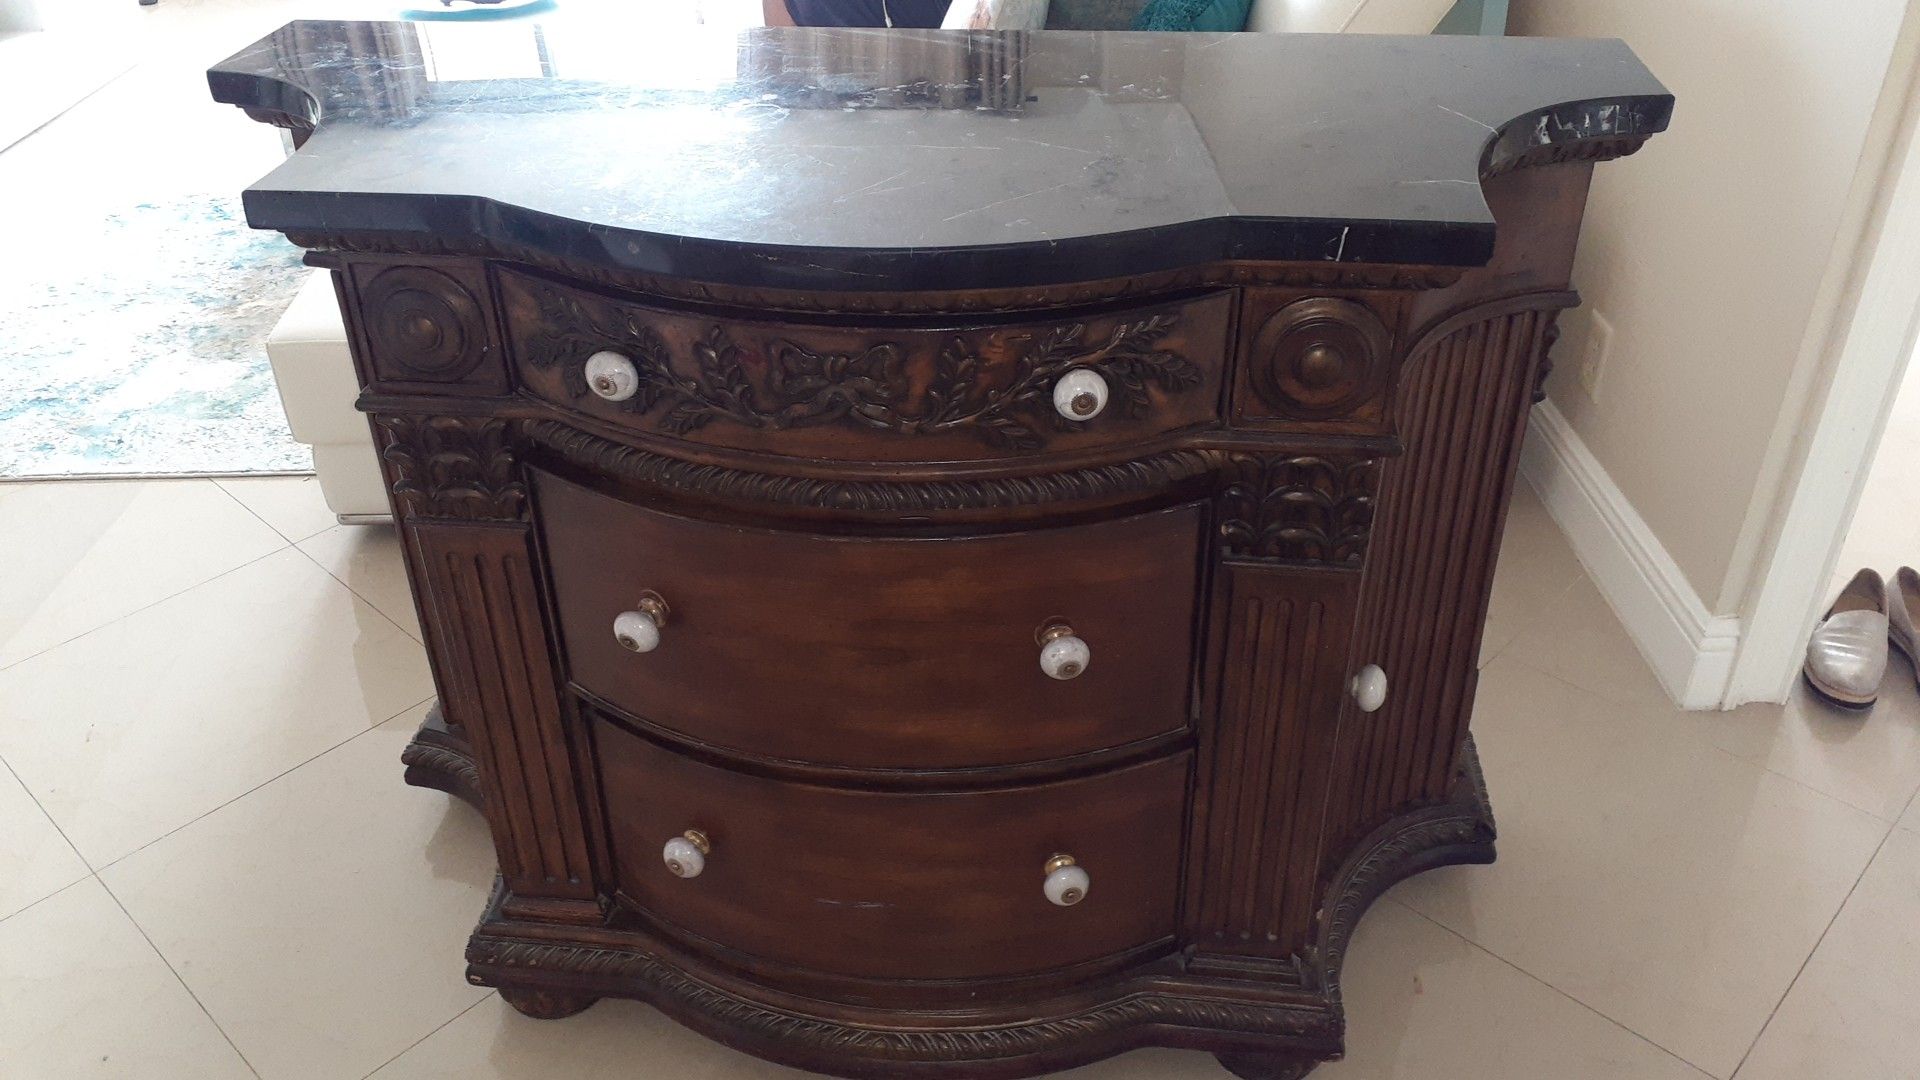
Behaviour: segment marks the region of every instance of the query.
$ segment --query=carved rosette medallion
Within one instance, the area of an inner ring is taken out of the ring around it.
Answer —
[[[1391,333],[1378,317],[1359,303],[1335,298],[1306,298],[1287,305],[1267,319],[1257,334],[1251,352],[1251,383],[1260,400],[1284,417],[1307,420],[1339,418],[1381,392],[1388,376]]]
[[[1236,453],[1225,455],[1222,474],[1225,482],[1218,499],[1218,534],[1223,552],[1230,556],[1315,562],[1354,566],[1362,563],[1372,523],[1380,470],[1378,458],[1342,459],[1313,456],[1276,456]]]
[[[525,511],[526,489],[518,468],[513,426],[507,420],[485,417],[442,417],[380,416],[376,421],[388,436],[381,455],[387,463],[392,493],[411,516],[487,520],[518,520]]]
[[[438,382],[455,382],[472,372],[486,357],[489,348],[481,306],[465,286],[445,273],[424,266],[398,266],[382,271],[361,287],[361,303],[369,342],[383,369],[391,369],[391,376]]]

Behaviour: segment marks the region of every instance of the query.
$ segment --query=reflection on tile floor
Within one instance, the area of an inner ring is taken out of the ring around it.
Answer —
[[[204,481],[37,485],[0,491],[32,514],[0,514],[0,560],[40,558],[35,575],[0,580],[0,625],[22,643],[0,663],[0,1077],[260,1077],[268,1080],[632,1078],[731,1080],[799,1075],[719,1047],[636,1003],[606,1002],[567,1021],[529,1021],[462,980],[461,944],[490,887],[492,849],[477,814],[437,793],[400,786],[395,755],[430,694],[396,542],[385,528],[328,525],[306,480],[292,478],[217,485]],[[1920,1046],[1920,691],[1893,679],[1870,715],[1838,714],[1804,698],[1722,714],[1684,714],[1642,692],[1651,677],[1531,494],[1522,489],[1510,518],[1474,724],[1502,828],[1498,864],[1436,871],[1393,889],[1363,921],[1347,961],[1348,1057],[1315,1073],[1331,1080],[1910,1079]],[[1078,1080],[1224,1080],[1207,1054],[1148,1049],[1070,1072]],[[168,552],[172,575],[119,598],[94,579],[144,548]],[[35,553],[41,537],[56,537],[59,558]]]

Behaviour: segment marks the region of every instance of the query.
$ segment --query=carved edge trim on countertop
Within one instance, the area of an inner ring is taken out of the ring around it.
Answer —
[[[580,259],[561,258],[526,246],[493,243],[482,239],[357,232],[315,232],[296,230],[285,233],[292,244],[311,250],[313,264],[333,266],[333,255],[444,256],[494,259],[554,272],[581,283],[684,301],[762,310],[823,314],[963,314],[1048,309],[1210,287],[1257,286],[1333,289],[1386,289],[1416,291],[1454,286],[1471,267],[1315,262],[1224,262],[1153,273],[1062,284],[978,290],[873,292],[770,289],[720,284],[614,268]]]
[[[1370,533],[1381,471],[1380,458],[1368,457],[1345,460],[1327,456],[1291,456],[1233,452],[1220,454],[1223,484],[1218,501],[1218,533],[1224,554],[1248,558],[1297,560],[1355,566],[1362,563]]]
[[[659,427],[681,437],[719,420],[750,429],[796,429],[836,424],[908,435],[968,432],[999,448],[1032,451],[1045,445],[1044,430],[1078,427],[1056,415],[1049,399],[1055,380],[1081,367],[1100,373],[1113,389],[1116,410],[1138,420],[1152,405],[1150,384],[1169,394],[1194,390],[1206,382],[1201,366],[1177,352],[1157,346],[1180,321],[1177,313],[1159,312],[1091,331],[1083,320],[1041,328],[1024,340],[1003,382],[964,334],[951,335],[940,347],[924,384],[907,368],[909,346],[884,340],[845,353],[819,350],[777,336],[764,343],[767,362],[763,386],[747,378],[741,360],[743,350],[718,323],[691,345],[691,356],[677,365],[669,347],[637,311],[610,299],[584,295],[538,278],[526,283],[541,317],[524,350],[529,363],[539,369],[558,369],[566,391],[576,400],[591,395],[584,369],[590,356],[604,349],[619,349],[638,375],[638,388],[617,407],[639,415],[666,405]]]
[[[310,117],[295,115],[286,111],[264,107],[246,107],[242,109],[251,120],[287,130],[296,149],[300,148],[315,130],[315,122]]]
[[[1568,163],[1598,163],[1630,156],[1640,150],[1651,136],[1642,134],[1561,142],[1536,147],[1497,165],[1490,165],[1482,170],[1481,179],[1485,180],[1521,169]]]
[[[1176,450],[1124,462],[1031,476],[915,481],[863,481],[786,476],[691,462],[620,444],[552,420],[529,420],[521,425],[528,442],[544,447],[572,465],[635,482],[728,500],[856,511],[919,512],[1012,507],[1096,499],[1153,492],[1209,472],[1218,466],[1222,454],[1207,450]]]
[[[1339,1003],[1339,978],[1345,953],[1360,918],[1375,899],[1394,884],[1417,873],[1444,865],[1493,862],[1497,833],[1475,744],[1470,735],[1463,743],[1457,760],[1451,799],[1446,803],[1420,808],[1387,821],[1356,846],[1331,879],[1321,911],[1321,928],[1308,965],[1322,971],[1330,1000]]]
[[[376,415],[374,421],[387,435],[380,454],[390,467],[391,491],[412,516],[481,520],[520,520],[526,511],[526,487],[520,476],[512,421],[487,416],[438,416]]]
[[[1322,1007],[1302,1004],[1231,1002],[1142,990],[1068,1015],[1028,1022],[947,1028],[918,1027],[909,1029],[847,1024],[770,1007],[699,980],[637,946],[622,948],[519,939],[481,929],[470,940],[466,954],[471,981],[489,985],[507,970],[602,980],[598,987],[627,996],[645,996],[700,1016],[701,1023],[758,1039],[776,1040],[782,1047],[857,1053],[870,1059],[904,1062],[930,1062],[1017,1057],[1076,1047],[1095,1037],[1149,1025],[1170,1025],[1308,1040],[1337,1039],[1339,1017]]]

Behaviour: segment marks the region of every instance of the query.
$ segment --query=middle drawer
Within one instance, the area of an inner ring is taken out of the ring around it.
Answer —
[[[861,768],[957,768],[1020,764],[1093,752],[1180,729],[1187,721],[1201,507],[1193,504],[1101,523],[1015,533],[932,539],[835,536],[743,527],[666,515],[537,471],[535,482],[567,669],[578,686],[645,721],[723,749],[785,760]],[[634,652],[614,629],[623,612],[647,610],[653,597],[666,605],[654,649]]]

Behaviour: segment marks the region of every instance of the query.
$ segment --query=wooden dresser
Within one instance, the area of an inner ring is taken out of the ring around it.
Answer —
[[[251,224],[283,231],[335,276],[442,703],[405,755],[407,782],[448,791],[483,809],[498,850],[500,881],[466,952],[467,976],[532,1017],[563,1018],[606,996],[636,997],[745,1052],[823,1072],[872,1078],[1030,1076],[1150,1044],[1208,1050],[1239,1077],[1297,1077],[1342,1050],[1341,962],[1357,919],[1386,886],[1421,869],[1494,858],[1494,826],[1469,731],[1481,628],[1520,440],[1547,363],[1594,163],[1630,153],[1666,125],[1673,101],[1619,42],[1119,34],[792,31],[667,40],[579,22],[475,28],[296,22],[210,72],[215,97],[292,130],[303,149],[246,194]]]

